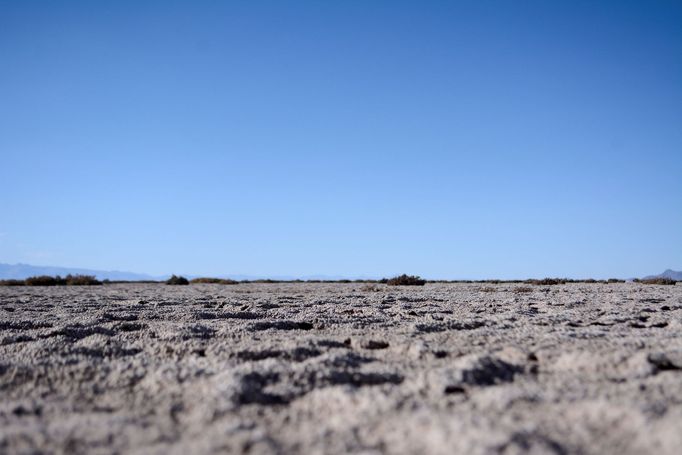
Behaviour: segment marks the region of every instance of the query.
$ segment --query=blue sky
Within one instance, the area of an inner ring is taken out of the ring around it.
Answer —
[[[682,5],[679,1],[466,1],[130,2],[0,1],[0,262],[120,269],[154,274],[383,276],[405,272],[433,278],[632,277],[682,267]]]

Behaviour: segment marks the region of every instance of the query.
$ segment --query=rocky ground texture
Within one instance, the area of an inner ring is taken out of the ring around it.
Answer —
[[[158,284],[109,285],[92,287],[0,287],[0,453],[358,453],[510,454],[515,453],[599,454],[678,453],[682,444],[682,285],[600,284],[536,285],[428,284],[423,287],[389,287],[384,285],[303,283],[169,286]]]

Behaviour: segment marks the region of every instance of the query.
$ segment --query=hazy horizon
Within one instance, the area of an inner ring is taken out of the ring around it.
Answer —
[[[418,2],[152,2],[0,2],[0,56],[6,71],[0,72],[0,200],[0,262],[38,264],[163,275],[176,272],[203,275],[380,277],[413,272],[432,279],[509,279],[550,276],[584,278],[637,277],[682,267],[682,209],[682,8],[679,2]]]
[[[173,275],[183,276],[189,278],[209,277],[218,278],[226,278],[238,280],[259,280],[263,279],[284,280],[347,280],[377,280],[396,276],[406,272],[370,276],[364,275],[323,275],[319,274],[307,275],[248,275],[237,273],[220,273],[209,275],[196,274],[189,271],[170,271],[160,274],[150,274],[143,271],[104,269],[106,270],[91,269],[84,267],[64,267],[46,264],[8,264],[0,262],[0,279],[24,279],[32,276],[47,275],[51,276],[73,274],[79,275],[86,274],[92,274],[100,279],[121,280],[164,280]],[[463,276],[439,277],[424,276],[416,271],[407,271],[407,275],[416,275],[429,280],[444,280],[449,281],[472,280],[520,280],[550,278],[583,279],[595,279],[604,280],[612,278],[621,279],[629,279],[642,278],[664,274],[669,272],[679,276],[682,272],[672,268],[634,276],[617,276],[613,275],[599,276],[535,276],[495,277],[475,278]]]

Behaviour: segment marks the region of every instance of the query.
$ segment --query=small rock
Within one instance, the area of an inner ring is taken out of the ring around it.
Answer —
[[[647,360],[659,370],[678,370],[682,369],[682,351],[670,351],[668,352],[659,352],[651,353],[647,356]]]
[[[378,340],[369,340],[362,344],[362,347],[366,349],[376,350],[385,349],[389,347],[389,343],[384,341]]]

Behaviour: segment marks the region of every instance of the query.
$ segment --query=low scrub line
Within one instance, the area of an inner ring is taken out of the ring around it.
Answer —
[[[23,279],[12,279],[0,280],[0,286],[73,286],[136,283],[164,283],[170,285],[208,284],[231,285],[254,283],[276,284],[295,283],[351,283],[384,284],[391,286],[422,286],[429,283],[500,284],[522,284],[546,286],[579,283],[589,284],[594,283],[606,284],[611,283],[625,283],[625,280],[613,278],[605,280],[587,279],[553,278],[518,280],[499,280],[495,279],[477,280],[428,280],[417,276],[405,274],[391,278],[383,278],[378,280],[366,279],[352,280],[348,279],[332,280],[303,280],[299,279],[289,280],[266,279],[244,280],[237,280],[221,278],[203,277],[195,278],[190,280],[184,277],[174,275],[165,281],[142,280],[138,281],[108,280],[97,280],[95,276],[87,275],[47,276],[36,276]],[[650,279],[633,279],[634,283],[657,285],[675,285],[677,281],[669,278],[652,278]]]
[[[23,280],[9,279],[11,280],[0,280],[0,285],[7,286],[80,286],[99,285],[103,284],[101,281],[97,280],[95,276],[89,275],[72,275],[70,274],[64,277],[58,276],[46,276],[48,275],[30,277]]]

